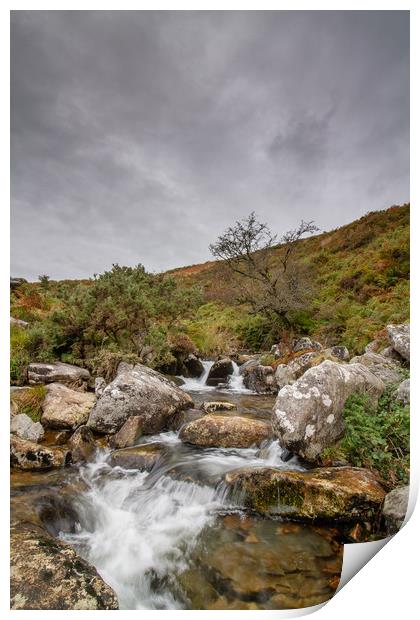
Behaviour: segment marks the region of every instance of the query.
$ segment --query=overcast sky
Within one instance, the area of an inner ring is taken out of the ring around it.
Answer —
[[[208,260],[208,245],[228,226],[253,210],[279,234],[295,226],[301,219],[314,219],[322,231],[333,229],[366,213],[409,201],[409,12],[199,12],[108,12],[16,11],[11,18],[12,275],[34,279],[44,273],[56,278],[86,277],[110,268],[113,263],[132,265],[142,262],[148,270],[158,271]]]

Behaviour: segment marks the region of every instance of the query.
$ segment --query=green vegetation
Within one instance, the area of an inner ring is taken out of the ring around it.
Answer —
[[[345,344],[353,354],[361,353],[366,344],[378,336],[385,325],[392,322],[399,323],[409,320],[409,204],[383,211],[373,212],[352,223],[333,231],[299,240],[294,247],[294,263],[299,262],[306,273],[310,272],[313,291],[312,300],[305,308],[289,312],[288,317],[290,324],[289,330],[297,334],[306,334],[328,345]],[[218,322],[217,311],[223,324],[224,337],[239,338],[239,346],[256,350],[271,346],[282,334],[282,326],[273,322],[269,324],[264,316],[246,305],[237,305],[235,291],[235,277],[222,261],[173,270],[172,275],[185,284],[196,284],[202,287],[206,301],[218,304],[212,310],[212,325]],[[235,308],[235,317],[249,317],[242,330],[238,333],[236,321],[227,331],[224,319],[226,308]],[[284,245],[271,248],[271,267],[274,272],[284,256]]]
[[[409,482],[409,405],[405,406],[395,400],[393,396],[396,386],[388,388],[379,401],[377,410],[370,405],[366,396],[354,395],[347,400],[344,412],[346,427],[345,435],[334,447],[326,449],[322,456],[323,465],[335,460],[344,460],[358,467],[365,467],[377,471],[385,482],[392,487]]]
[[[12,315],[21,318],[25,317],[31,323],[27,329],[13,329],[11,358],[12,362],[12,380],[18,383],[24,372],[24,366],[30,361],[52,361],[58,359],[96,370],[96,366],[108,368],[122,359],[143,360],[153,367],[159,367],[172,361],[171,344],[174,334],[184,329],[180,323],[189,315],[193,314],[201,300],[197,286],[184,287],[169,276],[148,274],[141,265],[133,268],[114,265],[111,271],[97,276],[87,282],[53,284],[50,280],[47,289],[43,283],[21,286],[12,297]]]
[[[23,413],[27,415],[35,422],[37,422],[41,419],[42,411],[41,405],[45,398],[46,394],[46,388],[42,385],[38,385],[33,387],[20,390],[12,393],[11,398],[12,406],[17,413]]]
[[[269,313],[255,310],[250,303],[238,303],[237,290],[243,276],[231,272],[224,261],[210,262],[157,275],[147,273],[141,265],[133,268],[114,265],[111,270],[89,280],[56,282],[43,275],[39,282],[23,284],[11,294],[11,316],[30,322],[26,329],[13,326],[11,330],[11,378],[13,383],[22,384],[28,362],[60,360],[81,365],[110,377],[121,360],[142,361],[155,368],[171,368],[179,355],[198,351],[202,356],[228,353],[233,350],[254,351],[269,350],[273,343],[291,338],[295,334],[306,334],[328,345],[345,344],[352,354],[360,353],[369,341],[380,336],[387,323],[408,321],[409,315],[409,204],[369,214],[357,221],[331,232],[293,241],[293,272],[309,274],[311,293],[305,306],[298,304],[288,306],[287,325]],[[265,248],[263,266],[270,277],[280,269],[288,244],[283,244]]]

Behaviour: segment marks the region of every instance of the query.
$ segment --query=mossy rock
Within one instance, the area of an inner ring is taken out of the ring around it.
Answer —
[[[260,513],[268,515],[283,515],[291,518],[315,520],[315,519],[341,521],[370,520],[377,516],[386,493],[373,473],[367,469],[348,467],[319,468],[308,471],[288,471],[265,467],[257,468],[249,468],[245,467],[226,473],[225,482],[230,490],[233,500]]]

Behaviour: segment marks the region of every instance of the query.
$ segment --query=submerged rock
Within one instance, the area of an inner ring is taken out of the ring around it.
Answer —
[[[211,366],[206,382],[207,385],[214,386],[221,382],[224,382],[233,372],[233,365],[232,360],[228,358],[223,358],[225,359],[218,360]]]
[[[410,324],[401,324],[399,325],[388,325],[386,329],[389,340],[392,346],[406,361],[410,361]]]
[[[234,447],[245,448],[260,444],[271,437],[272,433],[270,425],[265,422],[239,416],[220,416],[208,414],[197,420],[189,423],[182,428],[179,434],[179,438],[184,442],[205,447]]]
[[[49,447],[30,441],[22,439],[16,435],[11,435],[10,442],[10,462],[12,467],[17,467],[24,470],[45,470],[62,467],[72,463],[71,451],[65,449],[56,447]]]
[[[409,486],[403,486],[405,487],[396,488],[386,495],[382,511],[385,526],[388,536],[397,533],[401,527],[404,521],[407,512],[409,495]]]
[[[90,393],[76,391],[58,383],[52,383],[47,386],[47,394],[42,404],[42,408],[43,412],[41,420],[44,426],[58,430],[69,429],[75,429],[79,426],[86,423],[96,399],[94,394]]]
[[[189,395],[161,374],[145,366],[138,364],[134,368],[121,371],[113,381],[107,386],[91,411],[87,425],[93,430],[100,433],[116,433],[130,416],[140,416],[144,434],[150,434],[157,433],[167,428],[171,419],[177,411],[193,407],[194,403]]]
[[[35,422],[27,415],[22,413],[14,416],[11,421],[10,427],[11,433],[15,434],[19,437],[23,439],[35,442],[39,441],[43,438],[44,434],[44,429],[40,422]]]
[[[125,469],[136,469],[150,471],[160,458],[163,448],[161,443],[152,443],[119,450],[112,453],[110,459],[111,466],[119,466]]]
[[[237,405],[235,404],[223,401],[207,401],[202,403],[200,408],[205,412],[210,413],[217,411],[229,411],[237,409]]]
[[[361,364],[352,364],[344,365],[327,360],[309,370],[291,386],[287,385],[280,390],[274,408],[272,419],[273,428],[282,445],[294,453],[309,461],[314,461],[326,447],[333,445],[344,433],[345,427],[342,412],[347,398],[354,393],[365,393],[374,405],[385,388],[385,384]]]
[[[38,384],[59,383],[77,385],[82,385],[91,378],[88,370],[72,365],[60,362],[48,364],[46,363],[31,363],[28,367],[28,380],[30,384]]]
[[[335,532],[330,528],[299,523],[287,523],[241,514],[230,514],[218,519],[216,524],[202,532],[192,553],[192,561],[189,567],[175,577],[186,597],[185,607],[189,609],[232,610],[260,609],[266,610],[303,608],[321,603],[331,598],[339,582],[342,563],[342,546],[334,538]]]
[[[330,519],[338,521],[373,519],[378,514],[386,493],[371,470],[351,467],[342,467],[320,468],[302,472],[282,470],[266,467],[257,468],[247,467],[228,472],[225,476],[225,482],[230,489],[234,500],[243,505],[263,514],[280,515],[291,518],[314,519]]]
[[[11,609],[81,610],[118,609],[118,600],[116,594],[101,578],[94,567],[79,556],[71,547],[51,537],[43,528],[26,522],[12,525],[11,532]]]

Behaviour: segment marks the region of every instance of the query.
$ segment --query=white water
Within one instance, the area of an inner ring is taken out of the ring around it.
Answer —
[[[214,362],[210,360],[201,360],[204,367],[204,371],[199,378],[187,378],[182,376],[178,377],[184,381],[184,382],[181,388],[188,392],[201,391],[210,391],[214,390],[214,387],[208,386],[206,385],[206,381],[210,371],[210,369]]]
[[[229,386],[228,390],[237,393],[253,393],[245,387],[243,382],[243,378],[239,371],[238,365],[232,360],[234,371],[232,375],[230,375],[229,382]]]
[[[228,500],[224,499],[224,486],[217,483],[228,470],[247,465],[273,466],[291,469],[301,467],[294,458],[286,464],[280,459],[282,451],[277,441],[270,442],[265,448],[235,449],[214,448],[197,450],[176,442],[174,433],[154,436],[153,441],[164,442],[168,453],[161,463],[150,473],[112,467],[107,463],[108,451],[102,451],[95,462],[81,468],[81,474],[89,489],[78,498],[76,506],[80,520],[75,534],[61,534],[62,538],[77,548],[81,555],[94,565],[105,580],[117,592],[121,609],[177,609],[185,606],[182,600],[178,600],[170,583],[174,575],[187,568],[189,554],[203,528],[213,523],[219,510],[228,508]],[[213,481],[205,484],[173,478],[174,471],[200,477]],[[173,476],[167,475],[170,469]]]
[[[205,385],[211,368],[214,362],[210,360],[201,360],[205,370],[199,378],[193,378],[179,377],[184,382],[181,388],[188,392],[193,392],[214,391],[217,387]],[[228,386],[218,390],[223,392],[246,393],[251,394],[252,392],[246,388],[243,383],[243,378],[240,374],[238,365],[233,361],[232,362],[234,371],[229,377],[228,382]]]

